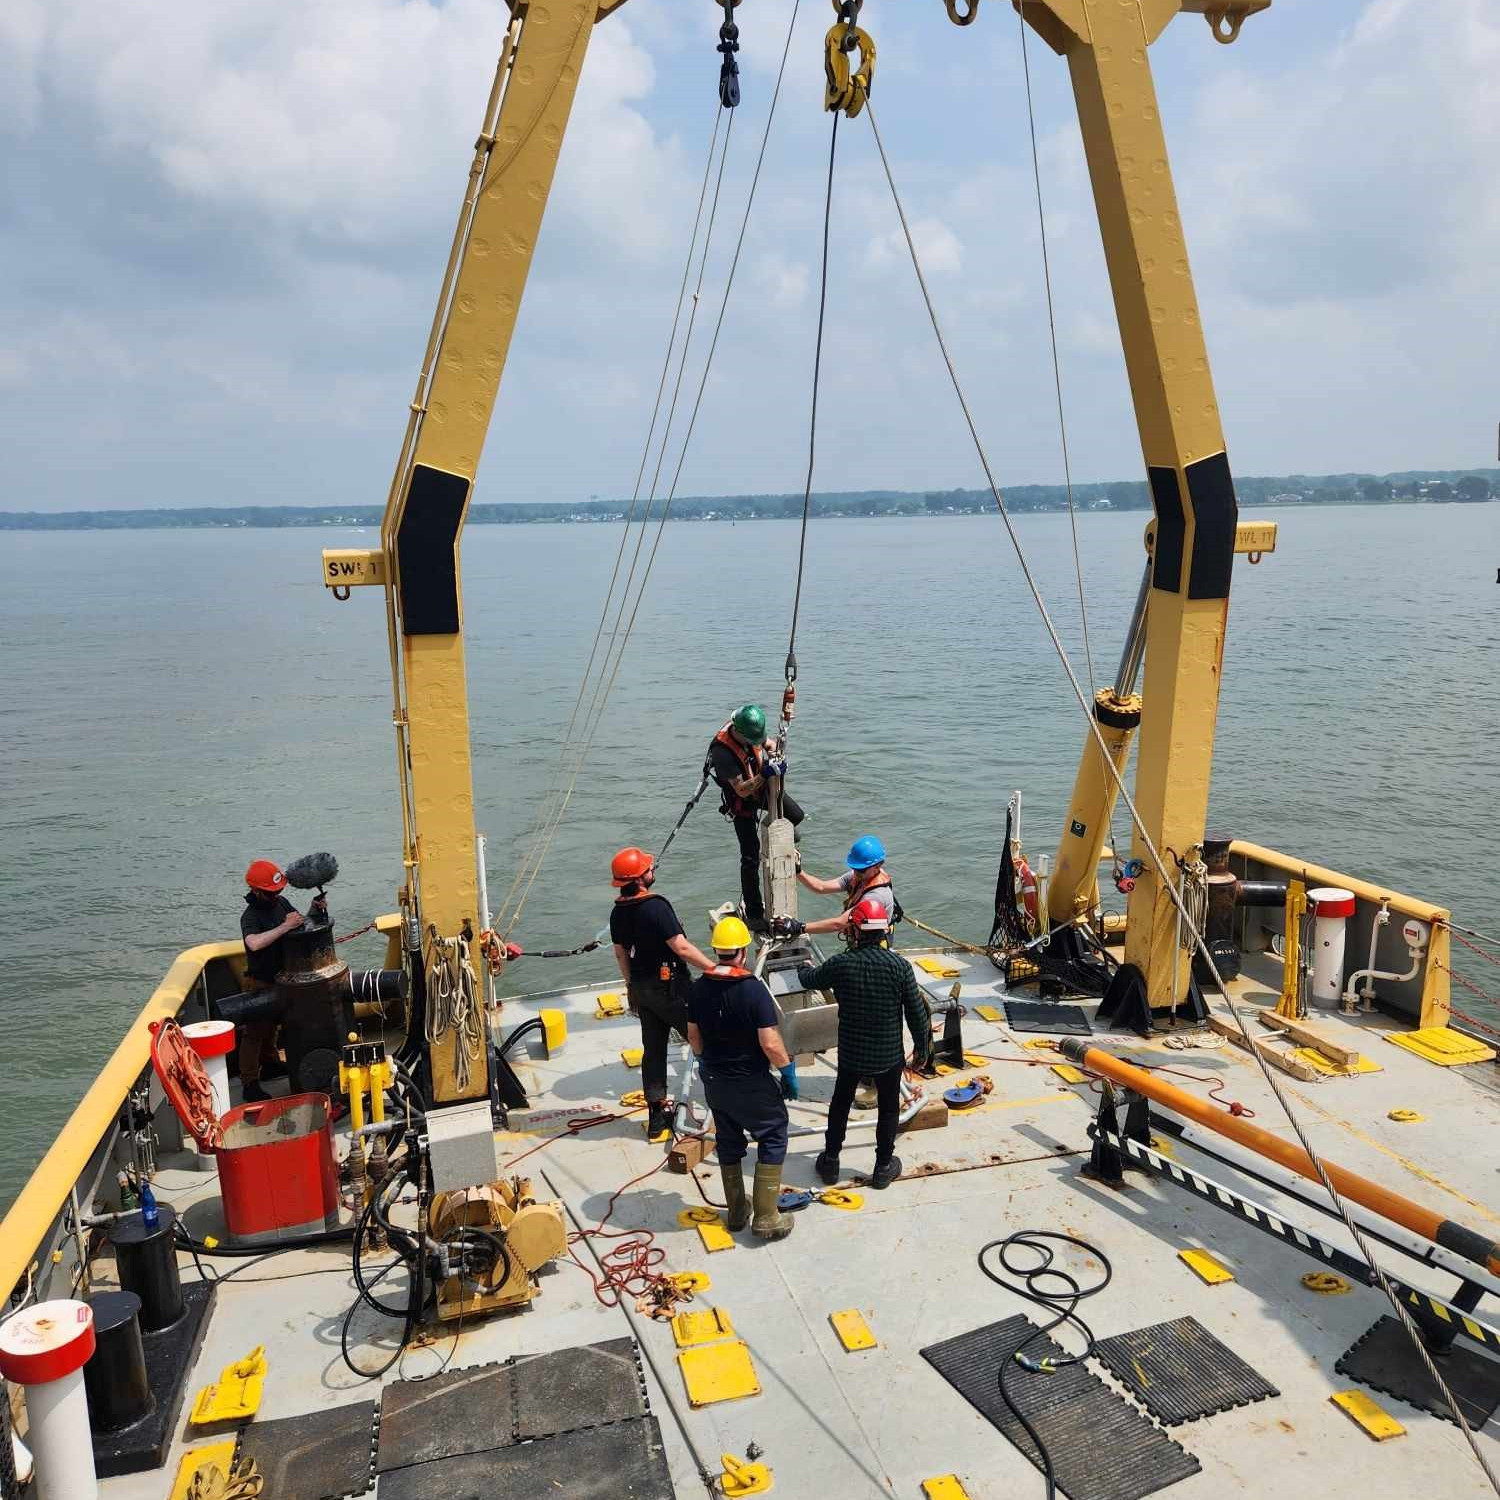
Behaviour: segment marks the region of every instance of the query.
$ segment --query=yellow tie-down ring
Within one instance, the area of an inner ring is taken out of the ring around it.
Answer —
[[[853,4],[847,12],[839,0],[833,0],[833,8],[840,18],[829,30],[825,39],[825,68],[827,84],[824,107],[829,111],[841,111],[851,120],[859,114],[867,101],[872,84],[876,50],[873,38],[864,30],[845,17],[857,15],[859,4]],[[851,70],[850,52],[858,50],[860,61],[858,70]]]

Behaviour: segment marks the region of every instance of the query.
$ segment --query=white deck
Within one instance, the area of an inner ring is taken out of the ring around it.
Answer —
[[[918,1348],[1027,1308],[984,1278],[974,1262],[981,1244],[1023,1227],[1060,1229],[1099,1244],[1114,1264],[1114,1283],[1082,1309],[1100,1337],[1189,1312],[1280,1389],[1279,1397],[1168,1430],[1202,1465],[1202,1473],[1161,1492],[1185,1500],[1286,1494],[1476,1497],[1490,1492],[1455,1426],[1372,1392],[1407,1435],[1377,1445],[1330,1403],[1336,1360],[1388,1307],[1375,1289],[1317,1296],[1299,1283],[1318,1263],[1169,1185],[1133,1173],[1122,1192],[1083,1179],[1093,1094],[1064,1084],[1008,1031],[970,1014],[963,1023],[967,1049],[992,1054],[993,1096],[940,1129],[904,1134],[898,1148],[908,1175],[853,1213],[811,1203],[786,1242],[765,1246],[744,1233],[733,1250],[707,1255],[678,1212],[703,1201],[689,1179],[662,1170],[621,1198],[611,1223],[653,1230],[672,1270],[703,1269],[713,1281],[694,1306],[723,1306],[752,1351],[763,1394],[695,1411],[688,1409],[668,1325],[597,1305],[586,1276],[566,1261],[543,1272],[543,1295],[526,1311],[435,1335],[429,1345],[409,1350],[389,1380],[633,1334],[645,1351],[651,1407],[660,1419],[679,1495],[703,1494],[690,1444],[715,1473],[720,1453],[758,1444],[786,1497],[920,1496],[922,1479],[957,1472],[974,1500],[1042,1495],[1041,1476],[920,1357]],[[1500,1113],[1491,1068],[1439,1069],[1380,1039],[1381,1018],[1350,1023],[1320,1013],[1317,1024],[1340,1041],[1359,1029],[1358,1045],[1385,1071],[1309,1084],[1281,1079],[1328,1156],[1483,1232],[1500,1236],[1495,1180]],[[188,1394],[257,1342],[265,1344],[270,1370],[262,1420],[375,1396],[339,1360],[339,1326],[353,1295],[346,1248],[272,1259],[223,1285]],[[558,1111],[613,1110],[639,1080],[619,1052],[640,1042],[633,1020],[595,1021],[593,990],[546,999],[569,1010],[569,1042],[554,1059],[518,1062],[537,1117],[500,1139],[503,1161],[564,1126]],[[580,1224],[594,1225],[614,1190],[661,1159],[636,1119],[599,1126],[530,1156],[521,1168],[562,1199]],[[1225,1093],[1256,1110],[1259,1126],[1289,1132],[1254,1062],[1238,1050],[1171,1052],[1131,1036],[1102,1036],[1104,1045],[1228,1080]],[[809,1186],[832,1074],[824,1064],[804,1069],[785,1181]],[[161,1500],[183,1447],[180,1437],[164,1470],[106,1481],[108,1500]],[[845,1354],[828,1324],[828,1313],[855,1306],[865,1314],[880,1347]],[[1188,1245],[1208,1246],[1235,1271],[1234,1283],[1206,1287],[1175,1256]],[[847,1180],[870,1166],[873,1118],[857,1113],[842,1157]],[[181,1209],[213,1187],[213,1180],[163,1172],[158,1189]],[[1386,1252],[1383,1264],[1443,1297],[1454,1279]],[[992,1003],[993,972],[982,959],[965,961],[965,1003]],[[368,1364],[381,1363],[390,1347],[378,1318],[360,1312],[355,1327],[374,1339],[356,1352]],[[1343,1245],[1331,1222],[1295,1206],[1288,1214]],[[1393,1107],[1420,1110],[1424,1122],[1399,1125],[1386,1117]],[[1500,1433],[1493,1421],[1479,1439],[1500,1464]],[[698,1171],[703,1189],[718,1199],[718,1172],[711,1163]],[[532,1009],[510,1001],[503,1015],[507,1032]],[[1230,1170],[1205,1161],[1207,1175],[1234,1183]],[[1209,1085],[1171,1079],[1200,1095]]]

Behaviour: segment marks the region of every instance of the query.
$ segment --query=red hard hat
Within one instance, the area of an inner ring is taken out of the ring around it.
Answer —
[[[860,930],[881,930],[888,929],[890,925],[890,917],[885,907],[876,899],[866,898],[856,904],[850,911],[851,924]]]
[[[612,885],[618,888],[641,880],[650,873],[652,866],[652,856],[634,845],[620,850],[613,858],[611,864]]]
[[[258,859],[251,863],[245,873],[245,883],[253,890],[274,894],[281,892],[286,884],[286,875],[272,860]]]

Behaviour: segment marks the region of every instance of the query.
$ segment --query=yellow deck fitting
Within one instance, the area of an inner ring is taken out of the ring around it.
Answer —
[[[539,1013],[543,1031],[544,1049],[548,1058],[563,1047],[567,1038],[567,1015],[562,1009],[541,1009]]]
[[[223,1422],[244,1420],[253,1415],[259,1407],[268,1366],[262,1346],[257,1346],[247,1356],[224,1367],[217,1383],[206,1386],[198,1392],[191,1409],[190,1424],[202,1426]]]
[[[720,1216],[713,1208],[705,1206],[693,1206],[681,1210],[677,1216],[677,1223],[683,1227],[692,1227],[697,1225],[714,1223],[720,1221]]]
[[[1052,1066],[1051,1071],[1065,1082],[1072,1084],[1088,1082],[1088,1075],[1079,1069],[1070,1064],[1057,1064]]]
[[[1002,1023],[1004,1018],[1001,1012],[994,1006],[979,1004],[974,1007],[975,1012],[981,1019],[993,1023]]]
[[[677,1356],[691,1407],[697,1408],[720,1402],[758,1395],[761,1389],[748,1348],[741,1339],[700,1346],[682,1351]]]
[[[1291,1055],[1301,1062],[1305,1063],[1321,1074],[1335,1077],[1359,1075],[1383,1071],[1382,1065],[1363,1055],[1359,1055],[1352,1066],[1340,1066],[1312,1047],[1299,1047],[1292,1049]]]
[[[1045,1037],[1041,1037],[1024,1041],[1021,1045],[1028,1050],[1039,1051],[1058,1051],[1058,1043],[1053,1039]]]
[[[705,1251],[712,1253],[733,1248],[736,1242],[725,1226],[717,1221],[710,1223],[698,1223],[696,1227]]]
[[[845,1211],[856,1211],[863,1206],[864,1200],[862,1194],[840,1189],[830,1188],[816,1195],[819,1202],[825,1205]]]
[[[728,1312],[721,1308],[709,1308],[699,1311],[686,1311],[676,1314],[671,1321],[673,1337],[678,1348],[686,1348],[715,1342],[733,1336],[735,1332]]]
[[[1351,1390],[1333,1393],[1329,1399],[1348,1415],[1374,1440],[1382,1441],[1403,1435],[1406,1430],[1403,1425],[1388,1414],[1375,1402],[1361,1391]]]
[[[957,1475],[950,1474],[932,1478],[922,1481],[922,1491],[927,1500],[970,1500],[969,1494]]]
[[[1325,1295],[1340,1295],[1350,1291],[1351,1285],[1346,1279],[1332,1272],[1310,1272],[1300,1277],[1301,1285],[1308,1290]]]
[[[878,1343],[863,1316],[856,1308],[829,1313],[829,1321],[843,1348],[850,1353],[877,1347]]]
[[[976,1053],[964,1052],[963,1057],[964,1065],[971,1068],[981,1068],[987,1065],[990,1059]]]
[[[669,1275],[666,1279],[674,1284],[681,1295],[691,1295],[710,1289],[712,1281],[707,1274],[699,1271],[686,1271]]]
[[[168,1500],[188,1500],[195,1476],[202,1470],[212,1465],[224,1475],[228,1474],[236,1449],[236,1439],[230,1439],[187,1451],[182,1455]]]
[[[1418,1029],[1407,1032],[1384,1032],[1386,1040],[1440,1066],[1454,1066],[1491,1061],[1497,1056],[1494,1050],[1447,1027],[1439,1026]]]
[[[621,1051],[620,1056],[623,1064],[629,1069],[638,1069],[642,1064],[644,1048],[626,1048]]]
[[[626,1005],[621,995],[615,992],[600,993],[596,1000],[596,1008],[594,1014],[596,1019],[607,1019],[620,1017],[626,1013]]]
[[[768,1492],[774,1487],[774,1477],[766,1464],[740,1459],[726,1451],[720,1455],[723,1471],[719,1477],[719,1486],[724,1496],[737,1497]]]
[[[961,969],[953,964],[952,960],[941,960],[928,957],[921,957],[914,960],[915,965],[931,976],[939,978],[950,979],[958,978],[961,973]]]
[[[1388,1118],[1396,1123],[1415,1123],[1424,1121],[1425,1117],[1415,1110],[1399,1108],[1389,1111]]]
[[[1196,1248],[1190,1248],[1177,1251],[1179,1258],[1204,1282],[1209,1285],[1217,1285],[1236,1280],[1233,1273],[1220,1261],[1208,1251]]]
[[[623,1094],[620,1101],[621,1105],[628,1109],[640,1108],[646,1104],[644,1092],[640,1090],[635,1090]]]

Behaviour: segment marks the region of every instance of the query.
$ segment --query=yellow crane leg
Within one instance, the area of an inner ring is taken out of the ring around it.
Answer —
[[[1069,65],[1156,520],[1146,639],[1144,698],[1135,797],[1145,828],[1159,851],[1183,856],[1203,839],[1237,520],[1237,507],[1148,55],[1149,46],[1181,8],[1183,0],[1030,0],[1021,14]],[[1176,909],[1149,861],[1129,899],[1125,960],[1142,975],[1151,1006],[1167,1006],[1187,989],[1186,959],[1176,940]],[[1148,858],[1138,837],[1133,853]]]

